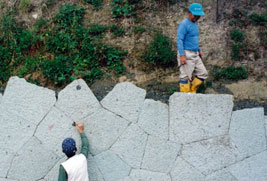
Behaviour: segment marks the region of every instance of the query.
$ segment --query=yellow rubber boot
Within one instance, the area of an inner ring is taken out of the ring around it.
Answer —
[[[191,89],[191,93],[196,93],[198,88],[203,82],[203,81],[199,79],[196,77],[195,77],[192,82]]]
[[[187,81],[181,80],[180,81],[180,92],[189,93],[190,91],[190,81],[185,80]]]

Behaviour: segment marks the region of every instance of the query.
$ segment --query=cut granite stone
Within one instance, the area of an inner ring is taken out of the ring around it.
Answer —
[[[61,157],[65,156],[65,155],[62,151],[62,146],[61,148],[62,142],[63,140],[68,137],[72,137],[73,132],[74,134],[75,132],[77,136],[73,137],[76,141],[80,139],[78,136],[77,128],[72,126],[72,121],[61,112],[58,108],[54,107],[45,118],[38,127],[36,131],[35,136],[42,142],[44,147],[48,150],[52,151]]]
[[[98,167],[97,166],[97,165],[94,158],[90,155],[88,155],[88,161],[87,165],[88,163],[88,168],[89,180],[92,181],[104,181],[103,177]]]
[[[28,121],[22,118],[8,112],[7,109],[2,106],[0,106],[0,139],[1,137],[0,148],[3,149],[8,149],[12,151],[13,152],[15,152],[25,144],[33,135],[36,128],[36,126],[32,124]]]
[[[266,148],[265,122],[264,117],[264,112],[263,108],[254,108],[252,109],[246,109],[235,111],[233,112],[230,126],[230,130],[229,133],[232,140],[242,154],[244,158],[255,154],[264,151]]]
[[[179,157],[178,157],[175,164],[174,168],[172,169],[170,173],[172,178],[172,180],[179,181],[203,181],[205,180],[205,176],[202,173],[192,166]]]
[[[125,131],[128,126],[129,122],[126,120],[104,109],[100,109],[98,112],[84,119],[85,128],[85,132],[88,137],[89,141],[90,150],[93,155],[95,155],[107,150],[108,149],[112,146],[121,134]]]
[[[147,170],[158,172],[167,173],[170,171],[174,164],[181,146],[181,145],[178,144],[173,142],[158,138],[158,137],[149,136],[148,138],[148,142],[146,148],[146,149],[142,163],[141,168]]]
[[[44,181],[54,181],[58,180],[59,168],[61,163],[63,163],[66,159],[67,161],[67,157],[65,156],[66,157],[62,157],[54,166],[48,173],[44,178]]]
[[[124,178],[129,175],[130,170],[131,168],[116,155],[113,152],[109,150],[107,151],[97,155],[94,157],[97,165],[103,175],[105,181],[117,181]]]
[[[171,181],[171,177],[168,175],[164,173],[161,173],[149,171],[145,170],[133,169],[130,174],[130,180],[133,181]]]
[[[198,170],[202,172],[203,174],[207,175],[218,170],[220,170],[240,160],[240,154],[237,149],[236,147],[231,141],[229,136],[220,136],[222,137],[218,137],[206,140],[184,145],[182,152],[181,157],[188,162]]]
[[[169,115],[168,110],[168,105],[165,104],[159,101],[149,100],[151,99],[146,99],[142,108],[141,111],[139,118],[138,123],[142,129],[151,135],[161,137],[159,138],[168,140],[168,131],[169,133],[168,126]]]
[[[16,180],[3,178],[0,178],[0,181],[18,181]]]
[[[0,177],[1,177],[5,178],[7,175],[9,169],[10,169],[12,162],[13,158],[15,157],[15,153],[11,150],[7,149],[1,147],[0,152]]]
[[[26,120],[30,121],[32,124],[37,125],[44,117],[49,111],[56,101],[55,92],[46,88],[40,87],[33,84],[27,83],[24,79],[16,77],[11,77],[9,80],[3,96],[2,104],[6,107],[8,107],[8,111],[16,115],[18,115]]]
[[[127,129],[119,138],[115,144],[111,147],[111,150],[115,153],[124,161],[129,165],[134,168],[140,168],[143,157],[145,150],[148,135],[143,132],[136,124],[131,124]]]
[[[263,152],[258,154],[250,157],[229,167],[229,171],[233,174],[235,178],[240,181],[266,181],[267,177],[267,151],[265,151]]]
[[[218,171],[206,176],[206,177],[205,181],[238,181],[230,172],[225,169]]]
[[[232,95],[214,95],[194,94],[174,93],[170,98],[169,102],[170,116],[170,140],[175,142],[182,143],[188,143],[210,138],[216,136],[225,135],[228,131],[233,106]]]
[[[101,102],[102,106],[114,113],[119,115],[132,122],[137,122],[140,111],[141,108],[144,102],[146,91],[140,88],[139,88],[132,84],[127,82],[123,82],[125,83],[120,83],[116,85],[113,89]]]
[[[58,96],[58,100],[56,104],[56,108],[57,107],[61,110],[70,118],[74,121],[80,122],[78,121],[80,121],[84,118],[98,111],[101,107],[100,103],[98,101],[93,93],[87,85],[85,81],[81,79],[74,81],[66,87],[61,91],[59,92]]]
[[[0,105],[2,101],[2,97],[3,97],[1,93],[0,94]]]
[[[59,158],[56,155],[49,151],[44,148],[40,141],[33,137],[29,142],[25,144],[17,154],[14,159],[11,167],[8,174],[7,178],[16,179],[20,180],[21,181],[34,181],[43,178],[53,167],[57,162]]]

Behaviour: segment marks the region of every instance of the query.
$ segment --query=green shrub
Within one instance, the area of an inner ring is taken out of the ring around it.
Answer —
[[[242,58],[241,53],[242,49],[243,51],[244,45],[242,44],[233,44],[232,47],[232,59],[235,60],[240,60]]]
[[[42,68],[42,72],[45,77],[51,80],[56,84],[54,85],[62,85],[70,82],[70,78],[72,73],[73,68],[68,57],[61,55],[57,56],[56,56],[54,60],[47,60],[43,62]]]
[[[112,0],[112,4],[111,9],[113,15],[111,15],[115,18],[119,18],[124,16],[127,17],[128,17],[136,15],[136,7],[137,7],[135,3],[134,4],[130,4],[129,1],[121,0]]]
[[[144,60],[146,62],[153,65],[170,66],[175,62],[176,58],[174,51],[172,51],[172,46],[171,42],[168,37],[165,36],[161,34],[156,34],[153,40],[150,44],[148,49],[142,57]]]
[[[125,34],[125,30],[116,25],[111,25],[110,30],[113,34],[115,36],[121,36]]]
[[[248,77],[248,73],[246,72],[245,68],[241,66],[239,67],[230,66],[225,68],[220,69],[217,67],[215,67],[212,73],[214,80],[227,79],[231,80],[235,80],[246,79]]]
[[[146,31],[145,27],[141,27],[143,26],[139,27],[135,27],[133,28],[133,32],[137,34],[141,34]]]
[[[89,3],[93,5],[94,9],[96,9],[97,10],[102,8],[102,6],[103,0],[83,0],[87,3]]]
[[[39,57],[35,57],[31,58],[32,57],[26,57],[26,58],[23,63],[23,64],[20,68],[17,73],[18,76],[21,77],[26,76],[24,75],[32,73],[36,71],[40,71],[41,69],[41,59],[40,61]]]
[[[249,16],[249,17],[251,21],[254,25],[258,25],[265,26],[267,23],[267,13],[260,15],[256,13],[254,13]]]
[[[89,34],[90,34],[94,36],[101,36],[107,29],[107,27],[103,25],[93,24],[92,23],[89,27]]]
[[[92,68],[91,70],[87,72],[83,72],[82,74],[82,78],[91,83],[93,83],[95,79],[98,79],[102,77],[103,73],[99,68]]]
[[[80,6],[69,5],[65,5],[61,7],[59,13],[58,12],[54,18],[54,22],[61,27],[70,28],[76,25],[78,25],[82,24],[84,13],[85,15],[85,8]]]
[[[239,31],[238,29],[235,29],[230,31],[230,36],[233,41],[238,42],[242,42],[244,39],[244,33]]]
[[[267,48],[267,31],[262,31],[264,32],[260,32],[259,35],[260,40],[261,44],[262,45]]]

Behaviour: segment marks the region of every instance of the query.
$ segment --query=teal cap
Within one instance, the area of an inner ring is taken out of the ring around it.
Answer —
[[[204,16],[205,13],[203,11],[202,5],[198,3],[192,3],[189,8],[189,10],[193,15],[200,16]]]

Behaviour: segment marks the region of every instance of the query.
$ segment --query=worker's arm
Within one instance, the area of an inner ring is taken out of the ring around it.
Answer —
[[[82,145],[81,152],[84,156],[85,155],[86,158],[88,158],[89,147],[89,143],[87,137],[84,132],[84,127],[82,123],[76,123],[76,126],[79,133],[80,133]]]
[[[180,55],[181,56],[185,55],[184,50],[184,42],[185,36],[187,32],[185,24],[183,22],[179,24],[177,31],[177,45],[178,51]]]
[[[67,174],[63,166],[61,165],[60,164],[59,172],[58,181],[67,181]]]

